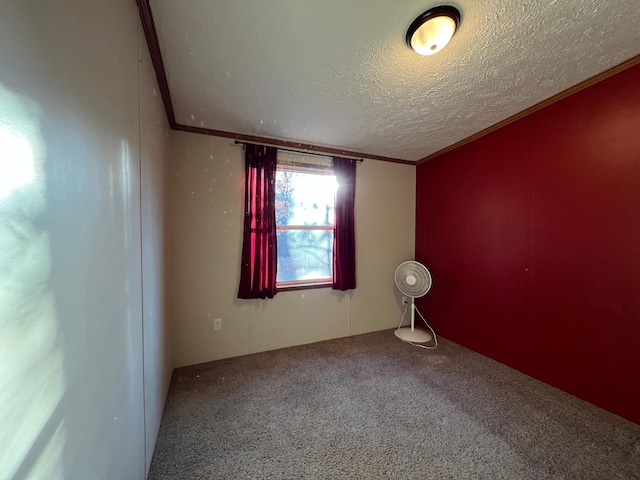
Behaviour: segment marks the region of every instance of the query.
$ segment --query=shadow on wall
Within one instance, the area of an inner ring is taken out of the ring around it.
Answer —
[[[52,262],[49,235],[42,223],[46,202],[45,162],[46,152],[40,129],[39,107],[33,101],[9,90],[0,83],[0,402],[0,478],[63,478],[63,453],[65,442],[65,426],[61,410],[66,387],[63,365],[63,340],[59,331],[53,291],[50,284]]]

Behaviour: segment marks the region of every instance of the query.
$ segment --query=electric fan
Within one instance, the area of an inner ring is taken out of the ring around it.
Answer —
[[[407,261],[400,264],[395,271],[395,283],[400,292],[405,296],[410,298],[410,303],[407,308],[411,310],[411,322],[410,327],[401,327],[407,310],[406,308],[399,326],[395,331],[395,335],[403,341],[413,344],[420,344],[429,342],[433,339],[435,342],[435,346],[430,348],[437,346],[437,338],[434,331],[426,321],[415,305],[415,299],[424,296],[430,289],[432,285],[432,278],[428,269],[422,264],[416,261]],[[416,311],[420,315],[432,334],[424,330],[415,328],[415,315]],[[416,345],[425,348],[429,348],[422,345]]]

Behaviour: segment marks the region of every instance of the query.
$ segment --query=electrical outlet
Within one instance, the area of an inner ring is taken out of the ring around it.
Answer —
[[[402,299],[402,305],[407,305],[409,302],[407,297],[405,296],[403,296]]]
[[[214,331],[218,331],[222,330],[222,319],[220,318],[216,318],[213,320],[214,330]]]

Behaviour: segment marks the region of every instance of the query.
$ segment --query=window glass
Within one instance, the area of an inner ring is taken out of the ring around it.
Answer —
[[[277,234],[278,248],[278,267],[277,282],[291,282],[304,281],[304,283],[316,283],[325,282],[332,279],[333,273],[333,230],[278,230]]]
[[[332,281],[333,269],[334,203],[337,185],[335,177],[329,169],[306,166],[278,165],[276,176],[276,216],[278,247],[278,270],[277,281],[279,286],[317,284],[325,284]]]

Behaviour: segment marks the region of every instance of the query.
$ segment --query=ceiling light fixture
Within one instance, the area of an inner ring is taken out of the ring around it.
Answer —
[[[409,46],[420,55],[431,55],[437,53],[445,47],[453,36],[459,26],[461,18],[459,10],[452,6],[438,6],[428,10],[416,18],[407,31],[406,41]]]

